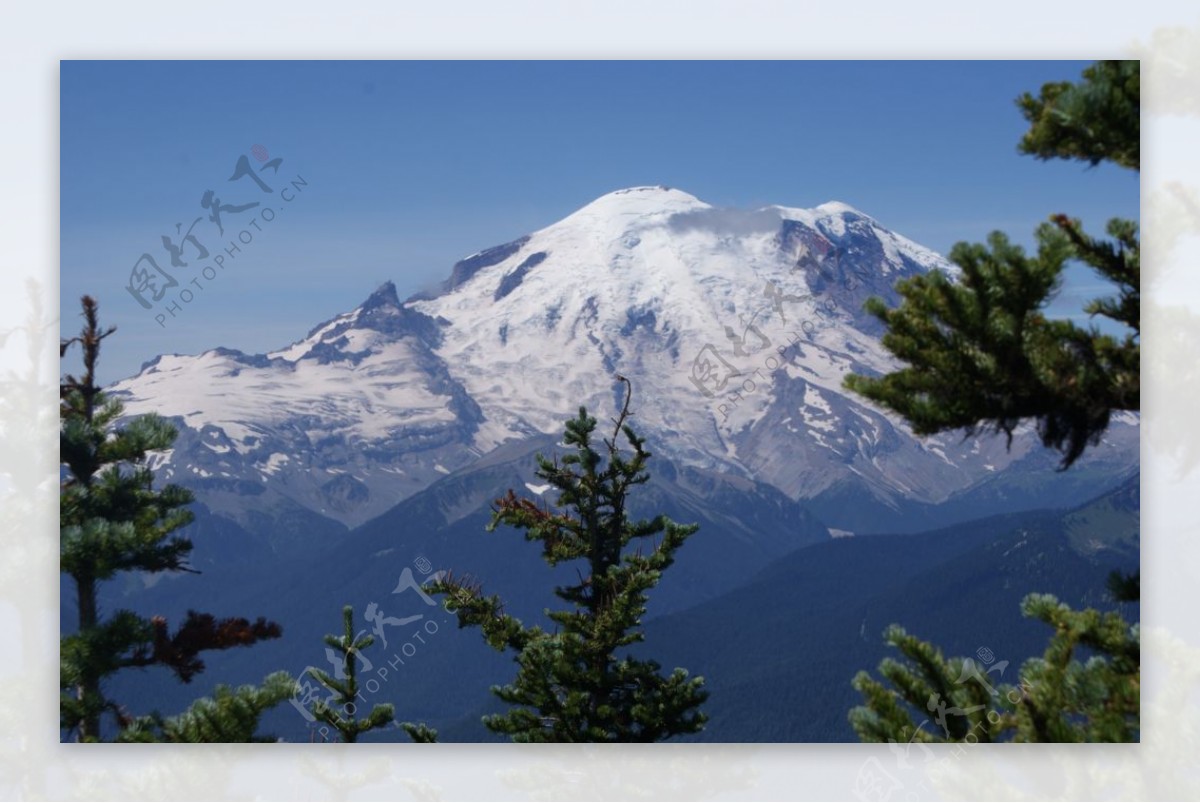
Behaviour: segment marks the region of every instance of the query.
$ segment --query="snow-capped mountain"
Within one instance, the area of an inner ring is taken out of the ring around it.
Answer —
[[[634,426],[675,463],[749,477],[775,486],[794,499],[859,499],[874,505],[935,504],[994,481],[1015,463],[1050,470],[1054,461],[1027,432],[1007,451],[1002,438],[916,438],[898,421],[842,390],[846,373],[886,371],[895,365],[880,345],[878,323],[861,312],[863,300],[875,294],[894,304],[896,280],[931,270],[956,271],[948,262],[843,203],[828,203],[810,210],[774,206],[748,212],[716,208],[678,189],[642,187],[610,193],[545,229],[461,260],[438,289],[400,302],[391,282],[376,290],[362,306],[320,325],[291,346],[262,356],[218,349],[194,357],[162,356],[113,388],[133,414],[155,411],[177,420],[182,435],[160,467],[167,478],[194,487],[209,507],[235,517],[298,506],[353,526],[367,520],[503,444],[557,431],[581,403],[604,420],[616,404],[617,374],[632,380]],[[1113,478],[1137,464],[1137,418],[1128,415],[1111,428],[1106,443],[1087,457]]]
[[[432,350],[441,337],[438,325],[422,314],[402,307],[390,282],[371,295],[360,307],[314,328],[303,340],[267,355],[248,355],[221,347],[194,357],[162,356],[146,364],[135,378],[115,384],[112,392],[124,397],[130,415],[156,411],[177,421],[181,433],[173,450],[159,459],[162,476],[197,489],[204,504],[247,525],[246,510],[279,516],[292,503],[353,526],[379,513],[478,456],[472,445],[482,418],[478,408]],[[247,504],[248,494],[264,497]]]

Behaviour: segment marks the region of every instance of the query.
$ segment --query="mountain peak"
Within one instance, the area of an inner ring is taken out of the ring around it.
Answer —
[[[831,200],[820,205],[813,210],[816,212],[831,215],[846,215],[848,214],[870,219],[870,216],[846,203],[836,200]]]
[[[709,208],[709,204],[684,191],[662,185],[623,188],[600,196],[571,215],[565,220],[575,220],[602,217],[618,217],[666,214]]]
[[[665,185],[642,185],[615,190],[606,195],[616,196],[638,194],[678,194],[683,192]]]
[[[387,306],[398,308],[400,307],[400,302],[395,284],[391,280],[387,280],[376,289],[366,300],[361,306],[362,311],[367,311]]]

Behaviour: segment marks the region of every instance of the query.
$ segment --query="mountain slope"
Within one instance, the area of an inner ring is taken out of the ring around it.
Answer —
[[[400,304],[393,284],[387,282],[356,309],[317,326],[305,338],[284,349],[264,355],[248,355],[221,347],[195,357],[161,356],[145,365],[138,377],[116,384],[110,392],[124,401],[130,416],[152,411],[174,419],[181,432],[173,450],[161,458],[160,477],[194,488],[211,509],[245,524],[248,509],[270,514],[280,498],[353,527],[477,456],[470,446],[481,420],[479,411],[433,351],[441,336],[437,322]],[[246,499],[266,493],[264,500]]]
[[[251,531],[304,510],[345,527],[357,526],[504,444],[556,433],[566,415],[582,403],[600,414],[614,407],[617,372],[633,381],[636,424],[676,464],[771,484],[793,499],[811,501],[828,525],[857,532],[911,530],[946,521],[930,510],[950,500],[953,521],[977,514],[974,493],[1015,472],[1034,495],[984,493],[997,509],[1037,505],[1050,498],[1077,501],[1137,470],[1137,416],[1119,416],[1102,444],[1085,458],[1090,486],[1056,473],[1031,431],[1021,431],[1009,450],[998,437],[916,439],[902,422],[841,389],[847,372],[880,372],[894,365],[879,343],[878,324],[860,310],[869,295],[895,302],[894,281],[930,270],[956,271],[943,259],[841,202],[804,210],[777,206],[750,211],[719,209],[676,189],[641,187],[609,193],[549,227],[457,262],[438,289],[401,302],[388,282],[359,307],[325,322],[288,347],[260,356],[219,348],[194,357],[163,355],[112,388],[133,415],[152,410],[171,417],[182,429],[174,451],[161,457],[160,476],[194,488],[208,509]]]
[[[740,588],[689,610],[648,622],[647,635],[665,666],[684,665],[710,679],[712,720],[701,741],[810,741],[855,740],[845,715],[861,701],[849,682],[858,669],[874,672],[881,659],[895,653],[882,643],[881,632],[893,622],[953,655],[973,655],[983,646],[1008,664],[998,678],[1012,683],[1024,659],[1043,653],[1051,632],[1042,623],[1020,617],[1019,601],[1030,592],[1053,593],[1075,607],[1123,608],[1127,617],[1137,621],[1137,605],[1116,606],[1108,597],[1105,581],[1109,571],[1138,568],[1138,476],[1117,489],[1068,513],[1036,511],[994,517],[926,534],[843,538],[786,556]],[[1091,535],[1081,546],[1078,534],[1083,525]]]
[[[441,480],[353,532],[340,543],[308,560],[247,562],[236,570],[188,576],[118,598],[113,588],[103,601],[177,619],[199,599],[213,600],[220,610],[237,610],[265,616],[283,625],[285,638],[242,650],[208,656],[204,683],[239,682],[282,668],[299,675],[308,665],[324,666],[322,637],[336,625],[342,605],[353,605],[357,626],[375,633],[381,645],[366,657],[380,665],[393,663],[386,694],[394,695],[404,716],[460,716],[487,699],[487,690],[510,661],[482,644],[475,632],[458,632],[450,616],[426,602],[403,579],[424,580],[423,572],[447,570],[479,579],[487,593],[501,594],[509,611],[527,620],[542,620],[545,608],[560,605],[552,593],[553,584],[575,578],[576,566],[548,569],[536,547],[510,528],[487,533],[491,502],[510,488],[526,491],[536,482],[534,452],[562,453],[551,437],[500,448],[474,465]],[[650,615],[684,609],[738,585],[782,555],[828,539],[828,531],[801,506],[769,485],[673,465],[658,456],[650,460],[651,481],[631,496],[630,516],[643,517],[664,513],[680,522],[700,524],[651,596]],[[125,679],[130,699],[148,700],[166,710],[180,709],[195,692],[162,674]],[[306,722],[294,709],[287,707],[273,715],[271,728],[291,740],[307,739]],[[382,624],[368,616],[371,609],[384,618]],[[402,626],[397,621],[418,617]]]

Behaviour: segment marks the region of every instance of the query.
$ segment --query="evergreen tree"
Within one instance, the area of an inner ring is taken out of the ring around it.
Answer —
[[[891,688],[861,671],[852,683],[864,698],[864,704],[850,711],[850,722],[863,742],[921,743],[954,741],[1073,742],[1135,742],[1139,735],[1140,677],[1139,625],[1130,625],[1117,613],[1092,610],[1075,611],[1052,596],[1031,594],[1022,603],[1024,615],[1038,618],[1055,630],[1043,657],[1029,659],[1020,670],[1020,685],[1002,684],[990,675],[987,666],[972,658],[944,658],[940,650],[893,625],[884,634],[885,641],[898,649],[905,660],[884,659],[878,672]],[[1076,655],[1083,648],[1093,653],[1083,662]]]
[[[1043,657],[1029,660],[1022,668],[1022,697],[1016,708],[1016,740],[1034,742],[1128,742],[1138,740],[1140,729],[1140,625],[1127,623],[1118,613],[1089,609],[1074,611],[1051,595],[1031,594],[1021,604],[1025,615],[1038,618],[1055,630]],[[1076,660],[1076,651],[1088,650],[1093,654],[1084,661]]]
[[[1140,63],[1136,60],[1100,61],[1083,70],[1081,82],[1057,82],[1044,84],[1037,98],[1026,92],[1016,102],[1031,127],[1019,143],[1020,150],[1041,159],[1071,159],[1084,161],[1093,166],[1105,161],[1136,170],[1140,165]]]
[[[213,696],[197,700],[182,714],[165,719],[156,714],[137,718],[123,727],[117,737],[117,741],[128,742],[229,743],[240,742],[266,742],[275,741],[274,737],[258,734],[259,720],[264,712],[296,695],[297,683],[285,672],[276,672],[266,677],[261,687],[246,685],[233,689],[223,684],[217,686]]]
[[[1114,410],[1140,410],[1140,247],[1136,222],[1117,219],[1108,222],[1108,240],[1089,237],[1078,221],[1058,213],[1037,230],[1037,255],[1029,256],[998,231],[984,245],[960,243],[953,247],[949,258],[963,269],[961,280],[954,282],[938,271],[898,282],[902,305],[891,310],[878,297],[867,301],[867,310],[886,324],[883,345],[909,366],[881,377],[848,376],[845,386],[905,416],[917,434],[984,429],[1011,437],[1021,420],[1035,419],[1044,445],[1062,452],[1062,468],[1067,468],[1102,437]],[[1139,170],[1139,77],[1137,62],[1102,62],[1085,71],[1083,82],[1045,84],[1038,99],[1026,94],[1017,102],[1032,126],[1019,145],[1022,151],[1043,158],[1083,159],[1094,165],[1105,160],[1133,170]],[[1046,319],[1044,309],[1061,283],[1062,269],[1072,258],[1084,262],[1116,286],[1118,296],[1094,300],[1084,311],[1114,320],[1132,331],[1118,337],[1067,321]]]
[[[95,371],[101,344],[116,328],[100,329],[95,299],[82,297],[84,326],[79,336],[61,341],[60,357],[74,344],[82,348],[84,372],[80,378],[68,374],[60,384],[60,459],[64,469],[60,499],[60,569],[73,581],[77,600],[78,632],[61,638],[60,727],[84,742],[101,739],[101,718],[106,712],[114,715],[118,729],[135,728],[139,738],[197,735],[199,710],[173,722],[172,731],[156,731],[157,717],[136,719],[104,693],[103,682],[121,669],[166,666],[186,683],[205,668],[200,652],[246,645],[282,635],[279,625],[261,618],[253,623],[243,618],[218,619],[192,610],[173,634],[162,616],[149,619],[123,609],[102,618],[97,605],[99,584],[124,571],[193,571],[186,563],[193,544],[175,532],[192,521],[190,492],[172,484],[155,491],[147,457],[150,452],[169,448],[176,436],[172,426],[155,414],[140,416],[115,426],[123,411],[120,402],[105,395],[96,383]],[[220,693],[212,713],[226,733],[245,735],[248,723],[241,715],[247,705],[259,707],[286,699],[283,679],[275,679],[256,692]]]
[[[495,503],[490,531],[502,523],[525,531],[525,539],[541,543],[542,557],[550,566],[583,561],[578,583],[555,587],[555,595],[568,605],[548,613],[555,626],[554,631],[526,625],[506,612],[498,596],[484,596],[476,583],[447,576],[430,588],[446,597],[446,608],[457,614],[460,627],[479,626],[486,641],[498,651],[513,651],[518,668],[515,681],[492,692],[512,707],[506,713],[483,718],[487,728],[521,742],[652,742],[701,730],[708,717],[697,709],[707,697],[702,678],[690,678],[683,668],[663,676],[658,663],[617,653],[645,638],[639,628],[649,592],[674,560],[674,553],[698,527],[677,525],[662,514],[650,520],[631,521],[627,514],[628,493],[649,478],[644,468],[651,455],[627,423],[631,390],[628,380],[618,377],[626,386],[625,400],[611,438],[603,440],[603,453],[592,444],[597,421],[582,406],[577,417],[567,422],[564,443],[576,450],[559,461],[538,456],[538,476],[558,490],[557,511],[509,493]],[[628,549],[632,543],[660,536],[651,549]],[[626,457],[618,447],[618,437],[623,434],[633,453]]]
[[[897,283],[902,305],[892,310],[876,297],[866,307],[887,326],[883,344],[908,366],[879,378],[849,375],[845,386],[903,415],[918,435],[964,428],[969,434],[984,428],[1011,437],[1020,421],[1035,419],[1044,445],[1062,453],[1061,469],[1068,469],[1108,428],[1113,410],[1140,410],[1140,247],[1136,222],[1114,219],[1107,224],[1108,240],[1087,235],[1079,222],[1059,213],[1037,230],[1037,255],[1030,257],[995,231],[986,246],[959,243],[949,255],[963,270],[958,283],[937,272]],[[861,672],[853,683],[866,700],[849,718],[863,741],[923,742],[937,740],[913,724],[910,711],[958,711],[962,721],[943,727],[943,738],[1030,741],[1128,741],[1137,739],[1140,679],[1138,626],[1129,626],[1118,614],[1071,610],[1051,596],[1032,594],[1025,598],[1022,611],[1051,625],[1055,631],[1043,657],[1028,660],[1022,668],[1020,692],[1004,691],[1001,713],[981,698],[980,684],[960,682],[963,671],[975,667],[972,659],[944,659],[940,651],[893,626],[884,637],[910,660],[907,664],[885,659],[879,670],[891,689]],[[1087,68],[1082,81],[1045,84],[1037,98],[1027,93],[1016,101],[1031,126],[1018,147],[1040,159],[1061,158],[1140,169],[1140,83],[1138,62],[1108,61]],[[1062,268],[1072,259],[1082,261],[1115,285],[1118,295],[1093,301],[1084,310],[1124,325],[1130,331],[1119,337],[1045,317],[1044,309],[1060,285]],[[1107,586],[1116,600],[1137,600],[1141,578],[1113,573]],[[1081,647],[1094,653],[1082,663],[1073,656]]]
[[[363,632],[356,637],[353,630],[353,607],[348,605],[343,608],[344,636],[326,635],[325,644],[341,657],[341,667],[336,678],[317,668],[309,668],[308,673],[323,686],[336,694],[337,707],[330,706],[326,700],[317,700],[314,706],[314,716],[338,730],[346,743],[356,742],[360,734],[389,725],[394,721],[394,705],[377,703],[363,719],[354,719],[359,691],[356,669],[363,651],[374,643],[374,637]],[[402,728],[417,742],[436,742],[436,732],[422,724],[403,723]]]
[[[864,705],[852,709],[848,718],[862,742],[917,743],[962,741],[971,733],[980,742],[998,741],[1007,725],[992,718],[1003,705],[1007,687],[999,689],[999,697],[975,677],[975,661],[970,658],[944,658],[942,652],[933,645],[907,633],[903,627],[893,624],[883,633],[885,642],[898,649],[905,660],[883,659],[877,671],[891,687],[873,679],[866,671],[858,672],[851,685],[864,696]],[[914,711],[922,717],[919,724],[914,723]],[[929,714],[933,715],[935,722],[930,724]]]

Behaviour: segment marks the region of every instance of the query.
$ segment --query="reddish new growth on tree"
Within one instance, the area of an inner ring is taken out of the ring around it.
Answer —
[[[102,739],[101,718],[106,712],[115,715],[119,737],[137,721],[104,693],[103,681],[123,669],[165,665],[186,683],[205,668],[200,652],[248,645],[282,635],[281,626],[265,619],[224,618],[189,610],[186,620],[173,635],[163,617],[146,618],[124,609],[102,618],[98,604],[98,585],[121,572],[195,571],[186,564],[193,544],[175,533],[192,521],[191,492],[172,484],[155,491],[147,455],[171,447],[177,432],[157,414],[124,419],[121,403],[106,396],[96,381],[96,368],[101,344],[116,328],[100,329],[96,300],[85,295],[82,300],[84,327],[79,335],[60,342],[61,357],[75,344],[83,348],[83,376],[66,375],[60,384],[60,459],[64,470],[60,498],[60,568],[75,584],[78,629],[61,640],[60,727],[85,742]],[[262,707],[287,691],[288,683],[278,678],[267,692],[244,691],[245,698]],[[240,721],[225,732],[244,732],[249,723]]]

